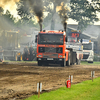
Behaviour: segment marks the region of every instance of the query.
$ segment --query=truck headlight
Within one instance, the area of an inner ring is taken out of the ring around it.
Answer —
[[[60,55],[58,56],[61,58],[64,56]]]
[[[38,55],[38,57],[42,57],[42,55]]]

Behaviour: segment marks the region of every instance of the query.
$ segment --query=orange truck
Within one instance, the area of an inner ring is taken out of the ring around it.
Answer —
[[[38,66],[46,65],[51,64],[59,64],[63,67],[71,65],[77,63],[78,59],[77,61],[78,56],[77,58],[78,55],[76,51],[73,51],[73,49],[67,48],[66,47],[67,43],[66,45],[68,38],[67,40],[66,33],[65,31],[59,31],[49,30],[51,31],[43,30],[43,31],[41,30],[36,37],[36,40],[35,40],[37,44],[37,56]]]

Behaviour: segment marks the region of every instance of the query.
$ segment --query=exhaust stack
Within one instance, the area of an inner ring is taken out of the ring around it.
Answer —
[[[67,23],[65,22],[63,23],[64,29],[65,33],[67,28]]]
[[[39,23],[40,27],[40,31],[42,31],[42,23]]]

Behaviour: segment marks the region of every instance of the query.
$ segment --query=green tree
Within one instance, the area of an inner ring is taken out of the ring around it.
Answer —
[[[70,2],[68,3],[68,0],[67,2],[62,0],[63,1],[59,0],[61,1],[58,0],[59,1],[55,0],[45,0],[45,4],[46,8],[45,10],[50,13],[52,13],[53,16],[55,14],[55,10],[56,6],[60,5],[61,2],[62,2],[69,4],[69,8],[70,6],[70,11],[66,14],[68,14],[68,18],[72,18],[74,20],[78,22],[78,29],[82,31],[85,29],[83,28],[85,28],[89,25],[94,23],[95,21],[99,21],[99,18],[97,16],[97,12],[100,12],[100,1],[98,0],[91,0],[91,2],[90,2],[87,0],[70,0]],[[53,2],[54,8],[55,9],[50,9],[50,6],[48,5],[52,4]]]
[[[25,27],[23,28],[28,27],[26,28],[31,27],[38,27],[38,26],[33,19],[34,17],[31,6],[30,7],[30,3],[29,0],[20,0],[17,4],[17,8],[18,14],[21,18],[22,19],[18,19],[20,20],[16,23],[17,27]]]
[[[44,22],[45,26],[47,21],[48,24],[48,20],[51,24],[51,29],[54,29],[56,21],[57,21],[57,19],[58,13],[62,19],[61,15],[62,13],[66,14],[67,12],[67,8],[66,8],[66,12],[62,12],[65,11],[64,9],[63,11],[61,10],[58,12],[56,12],[56,8],[57,6],[61,6],[62,1],[64,4],[68,3],[68,0],[44,0],[44,4],[45,8],[44,6],[46,12],[48,12],[48,15],[45,19],[44,17]]]
[[[17,4],[17,8],[18,14],[21,18],[23,20],[27,20],[32,17],[30,16],[31,14],[29,10],[30,10],[29,5],[29,4],[28,0],[20,0]]]
[[[78,22],[78,29],[82,31],[82,30],[88,26],[89,24],[93,24],[95,21],[99,21],[98,17],[97,16],[97,11],[99,11],[98,5],[99,6],[97,3],[98,1],[94,3],[95,2],[90,2],[87,0],[71,0],[70,3],[70,7],[71,9],[69,13],[69,18],[71,18],[76,21]]]
[[[0,7],[0,14],[1,16],[3,12],[3,8],[1,7]]]
[[[66,11],[67,14],[66,19],[68,18],[71,18],[76,21],[78,22],[78,29],[82,31],[83,31],[83,29],[87,27],[89,24],[93,24],[95,21],[99,21],[99,18],[97,16],[97,12],[100,12],[100,4],[99,0],[91,0],[91,2],[90,2],[87,0],[43,0],[44,8],[44,12],[48,12],[48,17],[47,15],[44,19],[43,25],[44,24],[46,27],[49,22],[53,22],[53,24],[55,24],[55,20],[58,19],[54,16],[57,16],[56,9],[56,7],[61,5],[62,1],[64,4],[68,4],[70,8],[70,9],[69,13],[67,9]],[[31,10],[29,5],[30,5],[28,1],[26,0],[20,0],[20,3],[18,5],[18,13],[21,17],[23,19],[25,18],[29,20],[29,18],[34,17],[33,13],[31,13]],[[59,15],[61,16],[61,12]]]

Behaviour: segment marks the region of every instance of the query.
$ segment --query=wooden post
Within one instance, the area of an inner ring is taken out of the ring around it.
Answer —
[[[39,81],[39,85],[38,94],[38,99],[40,96],[40,83]]]
[[[93,81],[93,70],[92,72],[92,83]]]
[[[69,75],[69,79],[72,84],[73,79],[73,75]]]
[[[70,85],[71,83],[71,74],[70,76]]]
[[[91,71],[91,75],[92,81],[93,83],[94,71]]]

